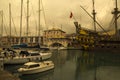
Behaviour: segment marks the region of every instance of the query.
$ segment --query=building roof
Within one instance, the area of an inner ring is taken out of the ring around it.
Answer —
[[[45,30],[44,31],[44,32],[51,31],[60,31],[64,33],[66,33],[66,32],[60,29],[56,28],[51,28],[53,29]]]

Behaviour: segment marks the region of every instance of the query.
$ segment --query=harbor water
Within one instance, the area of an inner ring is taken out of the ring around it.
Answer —
[[[54,50],[53,53],[52,57],[48,60],[52,60],[54,62],[55,66],[56,67],[52,70],[47,71],[42,73],[33,74],[29,75],[19,75],[19,73],[17,73],[17,69],[21,67],[23,65],[5,65],[5,70],[9,71],[10,72],[14,75],[19,77],[22,80],[120,80],[120,54],[115,53],[105,53],[99,52],[101,53],[95,52],[86,52],[78,50]]]

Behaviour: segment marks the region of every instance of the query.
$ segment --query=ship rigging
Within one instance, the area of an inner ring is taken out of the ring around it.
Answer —
[[[80,25],[79,26],[78,22],[74,22],[76,29],[76,34],[77,34],[76,38],[78,42],[81,46],[83,50],[98,51],[112,51],[119,52],[120,46],[120,38],[119,34],[118,29],[117,21],[120,16],[119,14],[120,12],[118,9],[117,2],[117,0],[115,2],[115,6],[117,7],[115,7],[113,12],[112,13],[114,16],[115,32],[115,34],[113,35],[109,35],[107,31],[102,27],[104,26],[102,26],[97,22],[96,17],[95,5],[95,1],[93,0],[92,0],[93,6],[93,13],[92,11],[93,16],[90,15],[87,11],[88,10],[85,10],[83,6],[79,6],[93,19],[94,25],[94,31],[88,30],[88,31],[84,29],[82,29]],[[96,23],[106,34],[104,35],[100,33],[96,30]],[[84,31],[84,33],[87,32],[85,33],[87,34],[82,34],[82,31]]]

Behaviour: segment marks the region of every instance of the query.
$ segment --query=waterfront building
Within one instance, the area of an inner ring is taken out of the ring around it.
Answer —
[[[65,36],[67,35],[66,32],[60,29],[54,28],[51,29],[47,30],[44,31],[43,36],[43,45],[45,45],[49,47],[51,46],[54,47],[59,47],[57,46],[62,47],[63,46],[64,47],[68,47],[68,43],[69,45],[71,43],[71,39]]]
[[[46,30],[45,30],[43,35],[45,39],[46,38],[65,38],[66,34],[67,33],[61,30],[62,29],[53,28],[52,29]]]
[[[92,42],[94,38],[91,36],[89,35],[93,35],[93,34],[89,32],[89,34],[87,30],[81,29],[79,31],[79,36],[77,33],[67,34],[66,33],[66,32],[60,29],[52,28],[53,29],[46,30],[43,32],[43,36],[41,36],[40,43],[41,45],[51,47],[49,46],[54,46],[69,47],[77,47],[75,48],[79,47],[84,44],[88,45],[89,43],[89,45],[95,43],[93,42]],[[3,36],[1,39],[1,41],[2,45],[0,46],[5,46],[19,44],[21,41],[21,43],[25,43],[30,46],[33,46],[38,44],[39,42],[39,37],[37,36],[27,36],[29,37],[23,36],[22,35],[21,40],[20,42],[20,37],[16,36],[10,36],[12,37],[7,36]]]
[[[70,44],[71,42],[71,40],[70,39],[66,37],[66,32],[61,30],[62,29],[58,29],[52,28],[53,29],[46,30],[44,31],[43,36],[42,35],[40,41],[41,39],[40,44],[40,45],[47,46],[52,46],[56,45],[57,47],[57,45],[67,47],[69,42]],[[12,37],[8,36],[2,36],[1,41],[2,44],[0,46],[4,47],[8,46],[6,47],[9,47],[9,45],[13,45],[21,43],[24,43],[28,45],[29,46],[33,46],[39,43],[39,37],[37,36],[27,36],[29,37],[23,36],[22,35],[21,40],[20,42],[20,37],[18,36],[10,36]]]
[[[0,46],[4,46],[2,47],[6,46],[13,45],[21,43],[24,43],[30,46],[33,46],[38,44],[39,37],[37,36],[28,36],[26,39],[26,36],[23,36],[22,35],[21,40],[20,42],[20,37],[16,36],[10,36],[12,37],[7,36],[3,36],[1,39],[1,43],[2,43]],[[43,41],[42,39],[43,39],[41,35],[41,43],[42,45]]]

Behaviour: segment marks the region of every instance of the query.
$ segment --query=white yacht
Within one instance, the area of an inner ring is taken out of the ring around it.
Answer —
[[[31,74],[43,72],[54,68],[54,63],[51,61],[45,61],[41,62],[29,62],[24,64],[23,67],[19,68],[18,71],[19,73],[23,75],[24,74]]]

